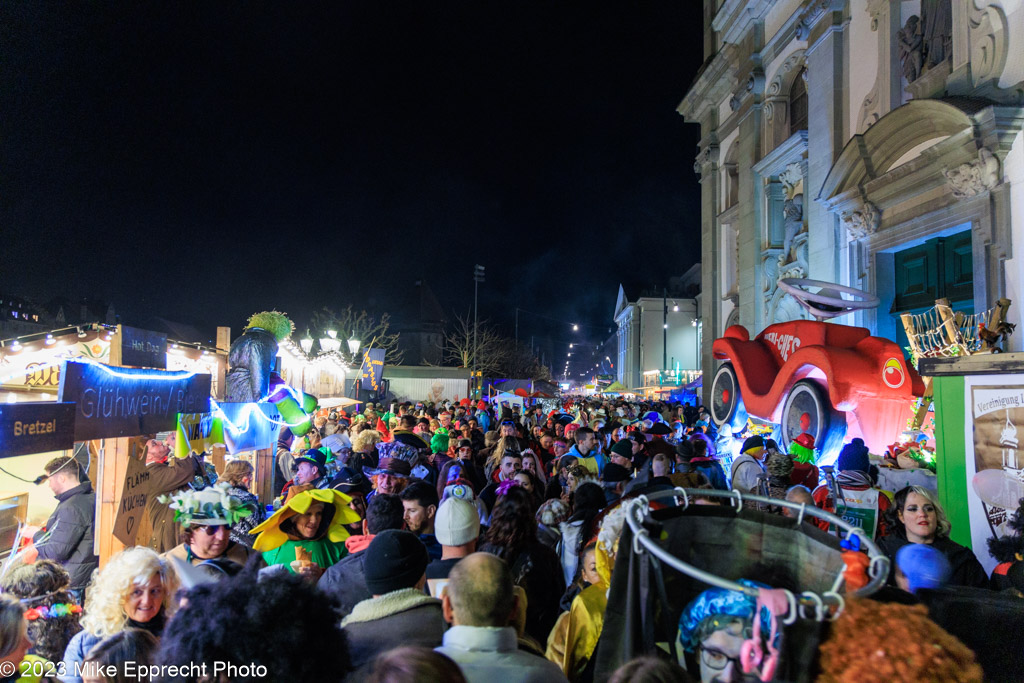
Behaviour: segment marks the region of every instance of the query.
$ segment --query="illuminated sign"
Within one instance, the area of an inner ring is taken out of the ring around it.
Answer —
[[[0,457],[6,457],[71,449],[74,443],[74,405],[70,403],[35,402],[23,403],[0,404]]]
[[[70,401],[76,404],[74,433],[76,441],[104,438],[133,436],[176,429],[178,413],[208,412],[210,408],[211,375],[186,372],[117,368],[100,364],[68,361],[64,363],[61,372],[59,395],[60,401]]]
[[[365,390],[379,391],[382,377],[385,353],[385,349],[377,348],[372,348],[365,351],[361,371],[361,387]]]
[[[167,335],[126,326],[121,326],[121,361],[124,365],[129,366],[166,369],[167,364]]]

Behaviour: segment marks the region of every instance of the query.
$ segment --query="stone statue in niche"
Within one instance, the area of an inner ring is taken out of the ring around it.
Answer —
[[[903,74],[908,83],[914,82],[920,75],[923,64],[923,37],[919,17],[915,15],[908,19],[903,29],[899,29],[896,33],[899,50],[899,55],[902,65]]]
[[[952,11],[951,0],[922,0],[921,9],[923,28],[924,52],[924,68],[930,68],[942,63],[951,57],[952,37]]]
[[[783,205],[784,225],[784,237],[783,252],[780,257],[780,265],[790,262],[792,258],[791,253],[796,236],[803,230],[803,194],[799,193],[786,200]]]

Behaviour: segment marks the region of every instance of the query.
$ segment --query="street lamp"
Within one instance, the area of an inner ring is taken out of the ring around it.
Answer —
[[[308,329],[307,333],[304,338],[300,340],[300,345],[304,352],[307,356],[310,352],[314,341],[309,334]]]
[[[321,337],[319,341],[322,350],[326,352],[336,352],[340,349],[341,341],[337,339],[337,332],[334,330],[327,330],[327,337]]]
[[[578,324],[573,324],[573,331],[578,331]]]
[[[354,357],[358,352],[361,344],[360,340],[357,339],[353,333],[352,337],[347,340],[347,345],[351,355]]]

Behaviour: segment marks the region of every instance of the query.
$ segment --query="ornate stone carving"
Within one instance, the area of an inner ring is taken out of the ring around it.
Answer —
[[[729,104],[731,111],[736,111],[740,108],[741,100],[738,94],[734,94],[729,100]]]
[[[943,171],[953,195],[958,198],[969,198],[995,188],[1000,182],[1000,167],[999,160],[986,148],[980,148],[978,160],[962,164],[956,168]]]
[[[918,15],[909,17],[904,27],[895,33],[899,51],[899,56],[902,66],[902,72],[908,83],[914,82],[920,75],[922,70],[924,57],[924,43],[921,24]]]
[[[875,205],[870,202],[864,202],[861,208],[841,213],[841,220],[853,240],[860,239],[877,232],[880,222],[880,213]]]
[[[695,174],[699,176],[703,176],[702,167],[712,161],[712,155],[717,152],[717,145],[710,144],[699,151],[695,158],[694,169]]]
[[[823,14],[827,11],[836,11],[841,10],[844,3],[840,0],[813,0],[803,12],[795,28],[795,34],[797,39],[803,41],[807,40],[814,25]]]
[[[787,89],[787,84],[791,79],[791,73],[803,67],[806,62],[804,50],[798,50],[789,56],[779,68],[766,90],[766,95],[770,97],[780,96],[784,96]]]
[[[1008,51],[1007,38],[1007,22],[1002,10],[998,7],[990,5],[980,9],[975,6],[976,0],[969,5],[968,16],[968,38],[970,49],[970,66],[974,87],[988,80],[998,81],[1005,66]]]
[[[803,182],[803,174],[802,165],[798,162],[793,162],[788,164],[783,172],[778,175],[779,179],[783,184],[787,197],[792,197],[797,190],[798,185]]]

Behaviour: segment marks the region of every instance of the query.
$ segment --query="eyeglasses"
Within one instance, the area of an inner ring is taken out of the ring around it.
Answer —
[[[228,525],[204,525],[199,528],[204,530],[207,535],[212,536],[216,535],[221,529],[229,529]]]
[[[724,670],[729,662],[733,662],[736,667],[740,667],[741,663],[739,657],[733,657],[719,650],[712,648],[707,648],[700,644],[701,659],[702,663],[709,668],[715,670]]]

